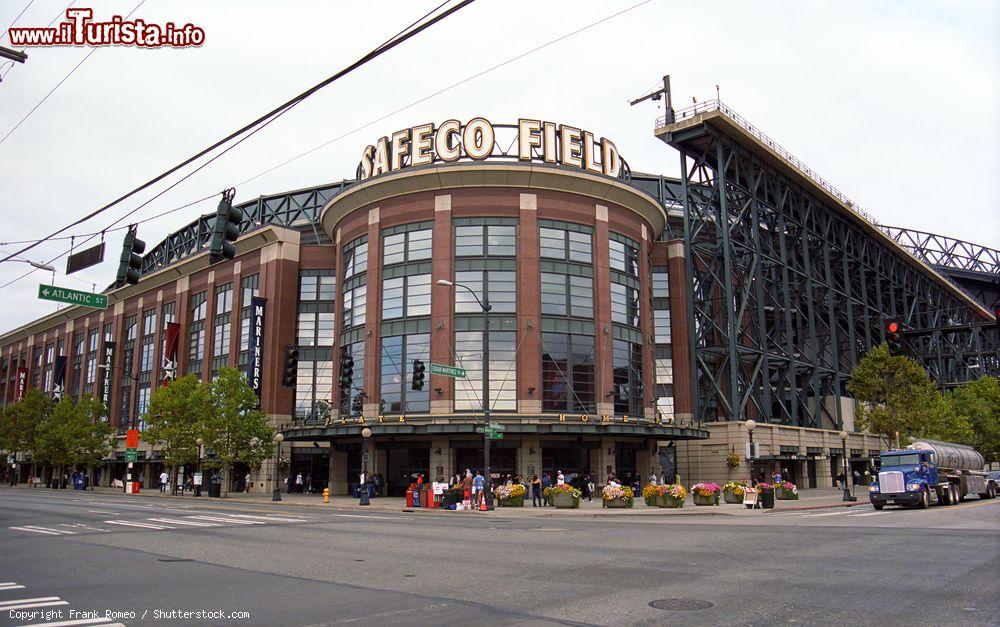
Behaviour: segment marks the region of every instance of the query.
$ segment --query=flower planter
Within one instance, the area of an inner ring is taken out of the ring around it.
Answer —
[[[797,493],[780,490],[775,490],[775,498],[779,500],[798,500],[799,497]]]
[[[523,507],[524,503],[524,496],[520,497],[515,497],[504,499],[498,501],[499,506],[504,507]]]
[[[633,504],[630,500],[621,499],[615,498],[617,499],[603,499],[603,508],[631,508]]]
[[[684,500],[668,495],[663,495],[657,498],[657,505],[661,508],[682,508],[684,504]]]
[[[743,495],[738,496],[733,492],[727,490],[723,492],[723,498],[725,503],[730,504],[742,504],[743,500]]]
[[[656,507],[658,506],[656,497],[650,497],[644,499],[646,506],[651,507]]]
[[[695,505],[700,506],[709,506],[718,505],[718,495],[708,496],[703,496],[693,492],[693,501]]]
[[[574,509],[579,507],[579,499],[574,496],[571,492],[553,492],[553,504],[558,509]]]

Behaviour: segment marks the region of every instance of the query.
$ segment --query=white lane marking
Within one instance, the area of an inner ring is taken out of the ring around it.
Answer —
[[[885,512],[869,512],[867,513],[862,513],[852,514],[847,517],[861,517],[879,515],[883,514]]]
[[[23,525],[23,528],[36,531],[47,532],[53,533],[61,535],[72,535],[75,533],[73,532],[59,529],[55,529],[33,525]]]
[[[0,582],[0,589],[9,589],[24,588],[24,586],[16,583],[17,582]]]
[[[38,627],[42,626],[51,627],[68,627],[76,625],[106,625],[106,627],[115,627],[112,625],[107,625],[112,620],[108,618],[95,618],[93,619],[84,619],[43,623],[37,623],[29,625],[23,625],[19,627]]]
[[[130,526],[157,530],[168,529],[172,529],[175,528],[164,525],[156,525],[145,523],[130,521],[116,521],[108,520],[104,523],[117,525]]]
[[[9,527],[9,529],[30,532],[38,533],[46,535],[64,535],[59,532],[54,532],[42,531],[34,529],[30,529],[22,527]]]
[[[117,512],[112,512],[96,510],[88,510],[88,512],[92,513],[96,513],[106,515],[110,515],[115,513]]]
[[[239,518],[257,519],[257,520],[281,522],[305,522],[309,519],[301,518],[295,518],[271,516],[258,516],[239,514],[225,514],[225,516]]]
[[[804,517],[812,517],[831,516],[842,515],[848,513],[848,511],[843,511],[833,512],[814,514],[808,514],[802,516]]]
[[[402,521],[403,519],[398,517],[390,516],[369,515],[353,514],[329,514],[332,516],[353,518],[372,519],[394,520],[398,521]]]
[[[58,601],[52,601],[33,603],[25,603],[17,605],[5,605],[0,607],[0,611],[4,611],[4,612],[16,610],[63,605],[68,605],[67,601],[56,600]]]
[[[162,523],[175,524],[198,527],[216,527],[220,525],[213,523],[205,522],[187,521],[174,519],[160,518],[149,518],[148,520],[152,521],[155,523]]]
[[[9,585],[0,586],[0,591],[4,591],[20,589],[24,589],[26,587],[22,585],[13,584]]]
[[[187,519],[207,520],[215,522],[223,522],[235,524],[250,525],[266,524],[262,522],[242,520],[221,517],[203,516],[188,516]]]
[[[89,530],[99,532],[110,532],[106,529],[92,527],[88,525],[81,523],[76,523],[74,524],[62,524],[65,526],[73,528]]]
[[[0,602],[0,611],[3,611],[6,606],[24,603],[42,602],[49,601],[59,600],[59,596],[54,596],[50,597],[42,597],[11,600]]]

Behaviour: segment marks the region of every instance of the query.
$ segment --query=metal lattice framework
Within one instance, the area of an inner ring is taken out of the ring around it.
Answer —
[[[981,273],[995,277],[1000,276],[1000,250],[994,249],[949,237],[915,230],[889,226],[883,226],[884,230],[898,243],[919,258],[932,265],[970,272]]]
[[[811,186],[792,179],[770,149],[751,150],[738,121],[718,119],[727,114],[717,109],[718,115],[660,128],[660,137],[680,151],[685,205],[684,234],[690,295],[688,306],[693,396],[697,421],[754,419],[808,427],[842,428],[841,400],[852,369],[868,349],[882,341],[882,321],[888,317],[903,320],[908,328],[932,328],[974,321],[974,309],[882,236],[867,216],[823,197]]]
[[[925,329],[907,330],[904,335],[904,348],[906,354],[920,362],[936,382],[943,388],[953,387],[981,376],[1000,377],[1000,323],[986,322]]]

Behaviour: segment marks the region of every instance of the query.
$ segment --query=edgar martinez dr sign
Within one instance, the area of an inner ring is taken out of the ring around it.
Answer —
[[[615,144],[606,138],[596,139],[593,133],[575,127],[529,119],[519,119],[517,126],[496,125],[478,116],[463,126],[460,121],[452,119],[436,125],[429,123],[398,131],[389,136],[382,137],[365,148],[357,172],[357,180],[365,180],[378,175],[396,171],[412,166],[430,165],[436,162],[453,162],[463,158],[481,161],[493,158],[505,158],[528,162],[535,161],[571,167],[616,178],[628,177],[628,166],[620,157]],[[498,140],[498,132],[508,135],[514,131],[515,137]]]

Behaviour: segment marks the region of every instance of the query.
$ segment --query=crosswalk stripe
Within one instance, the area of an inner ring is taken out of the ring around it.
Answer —
[[[74,532],[57,529],[49,528],[36,525],[24,525],[25,528],[54,532],[62,534],[72,535]]]
[[[0,602],[0,611],[4,611],[8,606],[17,604],[28,603],[52,601],[59,600],[58,596],[54,596],[50,597],[43,597],[9,600]]]
[[[61,601],[54,601],[39,603],[31,603],[19,605],[13,605],[3,606],[0,610],[7,611],[45,607],[64,605],[68,605],[68,602],[59,600]]]
[[[17,583],[15,582],[0,582],[0,586],[8,586],[17,585]]]
[[[112,620],[108,618],[96,618],[92,619],[82,619],[56,622],[38,623],[19,626],[22,627],[39,627],[43,626],[48,627],[69,627],[77,625],[104,625],[107,627],[113,627],[113,625],[108,625]]]
[[[45,530],[33,528],[25,527],[18,527],[9,527],[9,529],[23,531],[38,533],[45,535],[65,535],[65,532],[53,530]]]
[[[832,512],[815,514],[808,514],[802,517],[814,517],[829,516],[833,516],[840,515],[848,513],[847,511],[840,511],[836,512]]]
[[[188,516],[189,519],[206,520],[217,522],[222,522],[246,525],[254,525],[265,524],[262,522],[240,520],[220,517],[204,516]]]
[[[188,521],[175,519],[159,518],[150,518],[149,520],[155,523],[161,522],[164,523],[169,523],[182,525],[200,527],[215,527],[220,526],[214,523],[204,522]]]
[[[164,525],[156,525],[145,523],[130,521],[116,521],[108,520],[104,523],[119,525],[159,530],[166,529],[172,529],[174,528]]]
[[[232,517],[254,519],[266,521],[287,522],[305,522],[309,519],[301,518],[294,518],[270,516],[257,516],[238,514],[228,514],[225,516]]]
[[[12,583],[8,584],[0,584],[0,591],[3,591],[19,589],[24,589],[25,586]]]
[[[880,515],[884,513],[885,512],[870,512],[866,513],[862,513],[852,514],[847,517],[862,517],[867,516]]]

